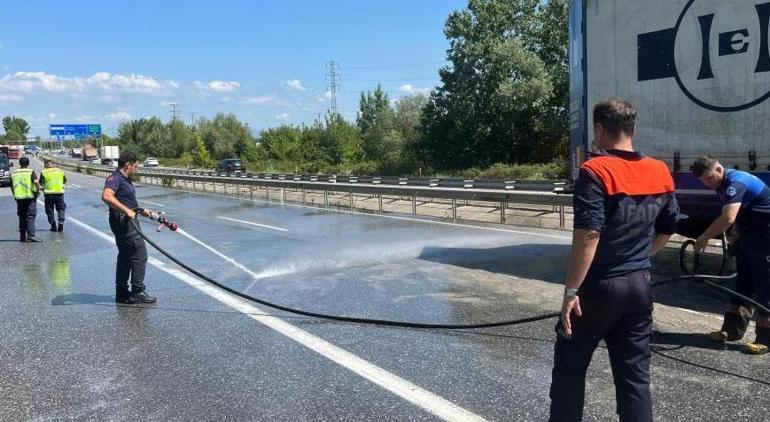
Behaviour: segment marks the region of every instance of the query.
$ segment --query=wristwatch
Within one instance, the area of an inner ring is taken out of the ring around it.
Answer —
[[[578,290],[579,289],[573,288],[567,288],[565,287],[564,297],[567,298],[572,298],[577,296]]]

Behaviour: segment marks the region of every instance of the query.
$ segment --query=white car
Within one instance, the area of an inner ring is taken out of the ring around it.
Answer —
[[[88,162],[94,164],[101,164],[101,160],[97,157],[94,157],[90,159],[89,158]]]
[[[159,162],[157,158],[152,157],[148,157],[144,162],[143,165],[146,167],[155,167],[159,166]]]
[[[109,168],[113,168],[117,169],[118,167],[118,161],[116,160],[109,160],[111,161],[107,164]]]

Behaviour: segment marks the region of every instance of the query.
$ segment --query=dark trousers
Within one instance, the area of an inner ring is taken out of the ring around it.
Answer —
[[[45,207],[45,211],[50,225],[56,227],[57,222],[56,216],[54,210],[58,215],[58,222],[65,222],[65,217],[66,203],[65,203],[63,194],[46,194],[44,198]]]
[[[21,199],[17,200],[17,213],[19,220],[19,229],[21,237],[25,238],[35,236],[35,220],[37,213],[37,205],[35,197],[30,199]]]
[[[753,298],[765,307],[770,307],[770,236],[755,236],[762,231],[755,231],[753,236],[748,236],[737,243],[735,247],[736,267],[738,272],[736,291],[744,296]],[[754,310],[752,306],[738,298],[730,297],[728,309],[725,313],[722,330],[727,332],[730,338],[742,338],[750,322]],[[757,343],[770,345],[770,314],[757,309],[756,315],[757,327]]]
[[[653,302],[649,271],[644,270],[628,274],[624,276],[586,283],[579,291],[582,317],[572,316],[573,335],[568,339],[561,334],[562,327],[561,320],[556,324],[557,336],[554,357],[554,367],[552,372],[550,421],[581,421],[583,412],[585,393],[585,377],[592,355],[600,340],[604,340],[608,350],[616,392],[617,412],[621,421],[652,421],[652,405],[649,387],[650,381],[649,365],[651,354],[649,343],[651,335]]]
[[[132,225],[130,224],[129,219],[125,214],[111,210],[109,218],[110,227],[115,237],[116,244],[118,248],[118,253],[116,269],[116,294],[120,296],[127,296],[129,292],[128,287],[129,278],[130,276],[131,293],[138,293],[145,290],[144,280],[146,265],[148,257],[145,241]],[[134,221],[139,226],[138,220]]]

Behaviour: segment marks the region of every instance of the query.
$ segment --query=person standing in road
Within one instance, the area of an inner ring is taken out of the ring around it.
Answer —
[[[138,158],[130,152],[123,152],[118,159],[118,169],[105,180],[102,199],[109,207],[109,222],[111,230],[115,236],[115,241],[118,248],[118,254],[116,268],[116,303],[154,303],[157,299],[148,295],[145,290],[144,280],[147,261],[148,257],[145,242],[137,230],[139,222],[136,218],[137,212],[148,217],[152,216],[151,209],[140,209],[131,177],[138,170]],[[129,276],[131,289],[129,292]]]
[[[629,102],[613,98],[597,102],[593,111],[595,142],[600,150],[581,166],[574,190],[574,232],[560,320],[556,324],[557,339],[555,345],[552,375],[550,421],[578,421],[582,419],[585,395],[585,377],[592,355],[600,340],[604,340],[607,346],[616,392],[616,410],[621,421],[652,421],[652,401],[650,391],[650,342],[652,323],[651,256],[661,250],[674,232],[680,216],[674,193],[674,182],[666,164],[634,150],[633,139],[636,129],[636,111]]]
[[[20,241],[38,243],[43,241],[35,237],[35,220],[37,212],[37,205],[36,201],[40,188],[39,183],[34,171],[29,168],[29,159],[26,157],[20,157],[19,162],[20,168],[12,172],[11,176],[12,190],[13,196],[17,203],[17,213],[19,220]]]
[[[722,213],[696,240],[695,251],[700,254],[705,248],[709,240],[727,231],[731,226],[735,226],[737,237],[734,248],[737,268],[737,292],[748,297],[754,297],[762,306],[770,307],[770,188],[757,177],[746,172],[731,169],[727,170],[715,157],[706,156],[698,159],[694,162],[692,169],[694,175],[710,188],[716,190],[722,205]],[[721,329],[708,334],[710,340],[721,343],[742,339],[748,327],[754,308],[740,299],[731,297],[726,311]],[[759,355],[767,353],[770,345],[770,315],[757,308],[756,321],[756,340],[746,345],[745,351],[750,354]]]
[[[45,159],[44,164],[45,168],[42,170],[39,182],[44,193],[45,210],[52,232],[62,232],[65,219],[66,204],[64,200],[64,186],[67,181],[65,173],[60,169],[54,166],[54,164],[51,160]],[[58,213],[58,226],[56,220]]]

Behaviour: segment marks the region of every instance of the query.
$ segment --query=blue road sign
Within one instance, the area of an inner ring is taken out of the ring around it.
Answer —
[[[101,125],[95,124],[51,124],[49,127],[49,132],[50,136],[55,137],[60,140],[71,139],[79,140],[88,137],[95,137],[101,135]]]

